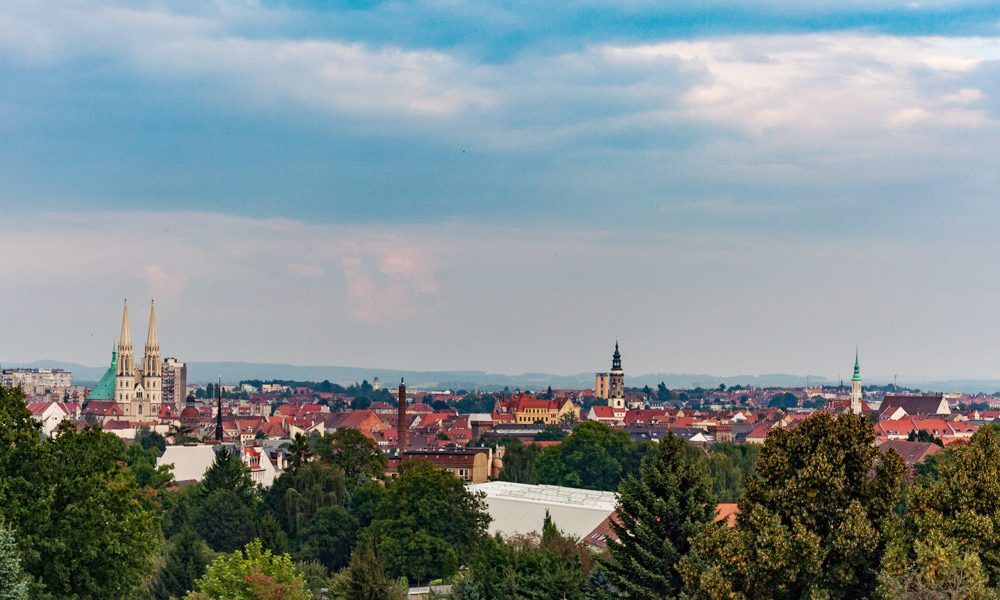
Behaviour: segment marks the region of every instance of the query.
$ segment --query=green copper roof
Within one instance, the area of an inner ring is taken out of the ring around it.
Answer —
[[[111,365],[87,397],[87,401],[93,400],[102,401],[109,401],[114,399],[116,368],[117,358],[115,349],[112,353]]]
[[[857,350],[856,353],[856,359],[854,369],[854,373],[851,381],[861,381],[860,368],[859,364],[859,360]]]

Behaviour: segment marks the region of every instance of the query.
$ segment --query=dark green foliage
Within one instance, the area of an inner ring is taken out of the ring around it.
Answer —
[[[785,409],[797,407],[799,402],[798,397],[789,392],[774,395],[769,401],[767,406],[770,408],[778,408]]]
[[[216,489],[197,501],[191,513],[191,522],[194,528],[212,549],[217,552],[231,552],[241,548],[256,536],[255,520],[257,511],[236,492],[228,489]]]
[[[206,545],[190,527],[185,527],[168,542],[164,565],[158,573],[152,588],[151,595],[158,600],[168,600],[172,598],[181,598],[188,591],[194,588],[195,581],[205,573],[205,569],[212,559],[211,553]]]
[[[280,524],[271,512],[264,510],[257,520],[255,531],[256,538],[260,540],[264,548],[275,554],[284,554],[289,552],[289,543],[287,534],[282,528]]]
[[[939,446],[944,447],[943,441],[926,430],[921,430],[917,431],[911,431],[906,439],[909,441],[933,443]]]
[[[458,557],[466,556],[484,535],[489,521],[482,498],[468,491],[462,481],[450,474],[424,461],[406,461],[400,466],[398,479],[387,482],[385,495],[380,499],[370,531],[374,534],[391,576],[404,576],[411,580],[421,581],[453,574],[458,566]]]
[[[702,465],[688,456],[685,441],[670,435],[660,441],[653,459],[641,466],[639,478],[630,477],[622,482],[618,491],[618,521],[611,524],[619,541],[608,540],[609,559],[603,563],[609,580],[621,597],[653,600],[677,595],[682,587],[681,575],[676,569],[677,562],[689,550],[689,539],[714,520],[715,501],[711,491],[710,481]]]
[[[536,464],[538,483],[572,487],[605,490],[614,490],[623,477],[637,472],[642,458],[652,449],[650,445],[633,443],[626,432],[611,429],[602,423],[587,421],[578,425],[560,445],[547,448],[538,459]]]
[[[212,466],[206,471],[201,483],[201,487],[206,495],[217,490],[228,490],[233,492],[248,504],[257,498],[257,490],[251,478],[249,469],[238,456],[230,452],[224,445],[217,452]]]
[[[899,497],[900,482],[905,466],[896,453],[884,454],[875,447],[873,429],[864,416],[818,413],[791,429],[775,429],[767,438],[752,476],[747,479],[736,530],[721,529],[699,537],[691,554],[681,564],[689,594],[695,597],[723,597],[736,592],[752,598],[794,599],[812,597],[835,598],[870,598],[875,592],[879,568],[894,518],[893,509]]]
[[[336,571],[345,565],[350,557],[357,530],[357,521],[342,506],[326,506],[319,510],[306,523],[297,540],[300,546],[299,555],[301,559],[318,561],[331,571]]]
[[[349,564],[340,583],[345,600],[403,600],[406,596],[405,591],[394,581],[387,577],[377,543],[368,535],[361,538],[351,557]]]
[[[299,468],[307,462],[311,457],[313,453],[313,446],[308,438],[301,433],[296,433],[291,442],[287,444],[289,456],[289,461],[288,468],[293,471]]]
[[[506,541],[498,537],[483,539],[472,556],[468,571],[458,586],[462,598],[568,599],[581,600],[586,597],[592,566],[590,551],[580,541],[563,535],[546,515],[542,536],[525,536]]]
[[[148,448],[138,445],[132,445],[126,449],[126,460],[139,486],[157,489],[164,488],[174,480],[171,471],[171,466],[167,465],[157,466],[156,461],[159,453],[155,446]]]
[[[20,390],[0,388],[0,521],[16,525],[18,546],[24,571],[33,578],[31,597],[89,598],[131,598],[150,573],[153,560],[158,551],[157,501],[154,492],[140,488],[125,463],[127,450],[119,438],[90,427],[78,432],[74,426],[63,424],[52,439],[41,441],[37,424],[27,410]]]
[[[544,430],[535,437],[535,441],[559,441],[564,439],[568,435],[566,431],[558,426],[547,425]]]
[[[158,433],[150,430],[148,427],[140,427],[136,433],[135,443],[147,450],[155,450],[157,457],[163,454],[166,447],[166,441],[164,437]]]
[[[758,458],[761,446],[757,444],[745,444],[717,443],[710,447],[709,452],[703,455],[705,466],[712,480],[713,492],[718,502],[735,503],[743,493],[742,479],[751,474]]]
[[[329,506],[342,505],[345,498],[345,477],[340,469],[318,461],[311,461],[297,468],[285,471],[266,492],[264,499],[265,506],[275,517],[289,536],[294,539],[313,516],[321,509]]]
[[[932,456],[936,467],[935,477],[918,477],[909,490],[906,516],[898,537],[886,562],[884,577],[903,577],[915,565],[932,569],[937,555],[945,555],[940,561],[960,570],[973,569],[970,561],[974,561],[991,587],[1000,587],[1000,429],[991,425],[979,429],[967,446],[953,446]],[[928,578],[933,583],[936,576],[932,571]]]
[[[355,429],[345,428],[323,437],[318,444],[317,453],[321,460],[339,468],[345,475],[349,491],[369,480],[382,478],[387,464],[385,455],[378,447],[374,441]]]
[[[523,444],[520,440],[512,439],[505,443],[503,459],[503,468],[500,474],[499,480],[523,483],[537,483],[536,465],[538,459],[542,452],[541,446]]]

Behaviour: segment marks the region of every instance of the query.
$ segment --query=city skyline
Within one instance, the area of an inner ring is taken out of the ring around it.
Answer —
[[[12,2],[0,7],[0,136],[7,151],[0,156],[1,358],[25,362],[48,358],[99,366],[113,340],[115,307],[123,297],[156,298],[173,355],[188,361],[232,360],[439,370],[576,373],[604,368],[608,342],[619,337],[630,373],[799,373],[848,378],[855,345],[871,378],[996,378],[1000,260],[997,153],[1000,7],[984,2],[799,3],[763,0],[750,3],[589,3],[573,7],[375,2],[336,7],[313,3]]]

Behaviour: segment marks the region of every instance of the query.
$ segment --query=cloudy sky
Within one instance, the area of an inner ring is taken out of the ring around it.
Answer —
[[[867,375],[889,377],[1000,376],[1000,42],[1000,5],[992,1],[801,0],[494,2],[454,0],[307,2],[240,1],[120,2],[6,0],[0,14],[0,360],[51,358],[101,365],[115,340],[122,297],[130,297],[137,345],[144,339],[147,298],[156,296],[163,352],[188,360],[238,360],[424,369],[579,372],[606,368],[615,338],[621,339],[627,371],[730,374],[779,372],[847,376],[858,344]]]

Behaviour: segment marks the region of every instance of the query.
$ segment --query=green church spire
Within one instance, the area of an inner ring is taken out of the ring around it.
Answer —
[[[856,348],[856,358],[852,380],[853,381],[861,381],[860,369],[859,360],[858,350]]]

